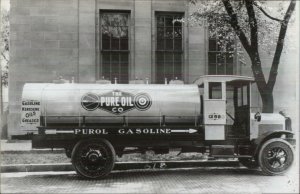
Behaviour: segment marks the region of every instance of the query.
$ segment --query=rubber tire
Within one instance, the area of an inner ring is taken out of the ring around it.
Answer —
[[[272,176],[279,175],[283,174],[288,171],[292,164],[294,159],[294,153],[293,148],[290,143],[283,139],[279,138],[275,138],[273,139],[267,140],[261,147],[259,151],[258,159],[259,165],[264,175]],[[284,168],[279,171],[274,171],[272,167],[268,164],[267,160],[264,157],[265,152],[272,147],[279,147],[284,150],[287,154],[287,164]]]
[[[239,161],[241,164],[249,169],[256,169],[260,166],[259,165],[257,161],[256,159],[254,162],[252,158],[239,158]]]
[[[77,143],[74,148],[72,152],[72,156],[71,158],[72,164],[77,174],[85,178],[93,179],[97,179],[102,178],[106,176],[113,170],[115,162],[116,156],[114,148],[110,142],[104,139],[89,139],[85,140],[82,140]],[[78,160],[78,154],[82,147],[87,145],[89,144],[99,144],[105,148],[108,154],[109,161],[105,168],[94,175],[92,175],[86,172],[80,164]]]

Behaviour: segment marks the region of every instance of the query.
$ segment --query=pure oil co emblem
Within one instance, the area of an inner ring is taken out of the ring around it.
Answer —
[[[121,114],[130,110],[135,109],[139,110],[140,111],[144,111],[150,108],[152,104],[152,101],[149,95],[145,93],[139,93],[135,95],[132,94],[127,92],[123,92],[119,90],[114,90],[114,91],[99,95],[92,93],[88,93],[83,96],[81,100],[81,104],[83,108],[89,111],[93,111],[99,108],[100,109],[107,111],[114,114]]]

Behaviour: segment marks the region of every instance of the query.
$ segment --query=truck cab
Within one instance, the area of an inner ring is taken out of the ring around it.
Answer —
[[[202,88],[203,92],[203,104],[204,108],[203,113],[203,123],[205,126],[205,140],[225,140],[229,138],[245,138],[249,137],[250,133],[250,106],[251,102],[250,97],[251,89],[251,85],[254,81],[253,78],[241,76],[204,76],[199,78],[195,83],[199,85],[199,88]]]
[[[203,94],[203,113],[204,141],[210,145],[210,152],[212,156],[219,157],[233,155],[237,156],[242,164],[250,168],[255,168],[260,166],[265,173],[269,175],[279,174],[281,170],[288,166],[293,158],[291,146],[295,144],[291,130],[291,120],[282,113],[262,113],[258,112],[254,113],[251,112],[251,86],[254,82],[253,78],[244,76],[212,75],[199,77],[194,83],[198,85]],[[289,147],[288,151],[281,148],[281,147]],[[268,151],[263,149],[271,147]],[[271,164],[266,168],[266,164]]]

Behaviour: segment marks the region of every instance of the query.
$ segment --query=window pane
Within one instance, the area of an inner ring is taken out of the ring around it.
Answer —
[[[218,51],[222,51],[222,45],[223,47],[225,46],[221,44],[219,39],[218,41],[217,39],[216,46],[217,46],[216,50]],[[224,51],[224,50],[223,49],[223,51]]]
[[[166,16],[165,19],[165,26],[169,27],[173,27],[173,16]]]
[[[174,50],[181,51],[182,49],[182,39],[175,39],[174,42]]]
[[[175,53],[174,56],[174,78],[176,79],[177,76],[177,79],[183,79],[181,78],[182,70],[182,55],[179,53]]]
[[[110,53],[106,52],[103,52],[102,55],[102,76],[104,76],[104,79],[109,79],[110,81]]]
[[[159,27],[158,29],[157,27],[157,38],[159,39],[163,39],[164,37],[164,28]]]
[[[117,38],[112,38],[111,41],[111,50],[119,50],[119,39]]]
[[[237,94],[238,98],[237,96],[238,100],[238,103],[237,104],[239,107],[242,106],[242,98],[243,100],[242,92],[242,88],[238,88],[238,94],[237,92],[238,96]]]
[[[129,58],[127,57],[129,57],[128,53],[122,53],[120,59],[120,78],[119,82],[122,83],[128,83],[128,76],[129,72],[128,71],[129,67],[128,66],[129,62]]]
[[[178,21],[175,21],[174,24],[175,27],[180,27],[181,28],[182,27],[182,23]],[[181,18],[176,18],[179,20],[181,20]]]
[[[211,75],[215,75],[216,73],[216,64],[214,63],[209,63],[208,68],[208,74]]]
[[[104,26],[110,26],[111,15],[107,13],[103,13],[101,19],[101,25]]]
[[[119,53],[112,53],[111,56],[111,74],[112,78],[111,76],[112,81],[114,81],[114,78],[118,78],[120,72],[119,71]]]
[[[234,74],[233,71],[233,64],[231,63],[227,63],[226,66],[226,74],[229,75],[233,75]]]
[[[173,79],[173,67],[174,69],[173,64],[173,53],[165,53],[165,75],[168,79],[169,80]]]
[[[224,64],[225,62],[225,57],[224,53],[218,53],[217,56],[217,63],[219,63]]]
[[[218,63],[217,66],[217,74],[220,75],[224,75],[225,73],[225,64]]]
[[[109,50],[110,48],[110,39],[102,39],[102,49],[105,50]]]
[[[248,94],[247,90],[247,86],[243,86],[243,105],[248,105],[247,92]]]
[[[165,38],[172,39],[173,37],[173,27],[169,27],[165,28]]]
[[[226,45],[226,50],[229,51],[233,51],[234,49],[234,45],[235,47],[234,41],[230,42]]]
[[[121,39],[120,42],[121,46],[120,44],[121,47],[120,50],[129,50],[128,47],[128,39]]]
[[[102,38],[105,39],[109,39],[110,37],[110,31],[108,26],[101,26]]]
[[[128,14],[124,13],[103,13],[103,18],[105,18],[105,21],[102,21],[102,26],[104,22],[105,24],[106,22],[106,26],[108,24],[112,26],[128,26]]]
[[[158,39],[157,42],[157,50],[165,50],[164,43],[164,39]]]
[[[233,63],[233,53],[227,53],[226,56],[226,63]]]
[[[219,82],[210,82],[209,85],[209,99],[222,99],[222,90],[221,83]]]
[[[128,56],[129,58],[128,54],[129,53],[121,53],[120,58],[120,63],[124,64],[128,64],[129,59]]]
[[[180,22],[182,19],[182,17],[176,17],[175,15],[174,19],[178,20],[174,22],[174,26],[176,27],[180,27],[181,29],[182,25],[182,22]]]
[[[181,40],[182,36],[182,28],[180,27],[175,27],[174,30],[174,38],[180,38]]]
[[[120,38],[120,27],[111,27],[110,30],[111,28],[110,32],[112,37],[115,38]]]
[[[216,63],[216,53],[210,52],[209,55],[209,59],[208,57],[209,63]]]
[[[164,17],[162,16],[158,16],[157,19],[157,26],[160,27],[164,27]]]
[[[173,50],[173,39],[166,39],[165,41],[166,45],[165,49],[168,50]]]
[[[128,27],[119,27],[119,34],[121,38],[128,38]]]
[[[209,39],[209,51],[216,51],[216,39]]]
[[[118,16],[119,24],[117,25],[122,26],[128,26],[128,14],[124,13],[123,14],[119,14]]]
[[[157,61],[156,59],[157,64],[162,64],[163,66],[164,62],[164,53],[162,52],[158,52],[156,53],[156,57]]]
[[[171,53],[167,52],[166,54],[165,52],[165,63],[167,64],[171,64],[172,66],[173,62],[173,53]]]
[[[164,83],[164,53],[162,52],[157,52],[156,55],[156,78],[158,83]]]

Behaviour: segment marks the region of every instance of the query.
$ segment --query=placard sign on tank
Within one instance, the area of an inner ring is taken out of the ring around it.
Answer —
[[[34,125],[34,124],[38,124],[40,121],[40,102],[36,100],[25,100],[27,101],[22,101],[22,123]]]
[[[145,93],[139,93],[135,95],[127,92],[125,92],[118,90],[114,90],[114,91],[99,95],[92,93],[88,93],[83,96],[81,102],[82,107],[87,110],[89,111],[93,111],[99,108],[108,112],[118,115],[124,113],[133,109],[136,109],[140,111],[144,111],[150,108],[152,104],[152,103],[151,99],[149,95]]]

